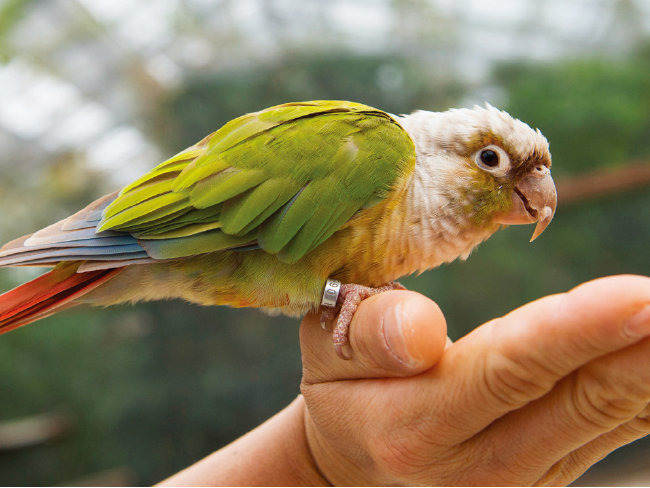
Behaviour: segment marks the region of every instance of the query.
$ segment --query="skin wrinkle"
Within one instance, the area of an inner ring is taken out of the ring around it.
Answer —
[[[553,325],[562,319],[562,317],[572,315],[573,311],[566,310],[565,303],[571,304],[571,299],[567,300],[566,293],[546,296],[544,299],[550,305],[551,301],[557,302],[552,306],[544,306],[544,316],[543,320],[533,325],[543,330],[544,334],[553,333]],[[538,358],[534,365],[543,369],[542,373],[551,372],[557,374],[558,368],[551,367],[557,362],[550,362],[545,360],[545,358]],[[517,344],[510,342],[507,349],[504,349],[504,345],[500,346],[504,355],[509,356],[518,355],[520,352]],[[518,309],[504,317],[496,319],[490,322],[491,326],[496,334],[499,334],[500,328],[497,321],[508,320],[509,316],[518,316]],[[520,325],[521,331],[526,336],[529,324],[523,323]],[[564,354],[559,354],[560,362]],[[565,368],[561,367],[558,369],[562,370]],[[536,305],[541,307],[541,304]],[[562,346],[559,343],[558,347]]]
[[[632,442],[646,436],[650,433],[650,424],[646,421],[639,426],[639,419],[634,419],[611,431],[603,434],[572,453],[568,459],[566,458],[561,461],[563,468],[564,480],[572,480],[584,471],[588,467],[600,460],[610,453],[613,448]],[[647,412],[650,408],[647,405],[644,410]]]
[[[555,363],[549,360],[545,357],[529,357],[525,363],[520,362],[520,360],[516,358],[520,355],[519,346],[514,343],[509,343],[507,349],[502,346],[495,348],[495,353],[516,365],[519,369],[527,372],[534,371],[534,374],[529,374],[530,378],[518,378],[522,381],[524,381],[531,385],[541,388],[544,392],[547,391],[550,385],[534,383],[532,377],[552,377],[557,375],[557,369],[552,367]],[[554,324],[557,320],[557,310],[554,306],[552,311],[546,316],[546,322],[539,327],[546,328],[548,324]],[[491,327],[495,334],[499,335],[501,330],[499,326],[499,321],[504,319],[497,318],[492,321]],[[529,328],[529,324],[522,323],[520,327],[524,330]],[[495,340],[496,344],[500,343],[497,337]]]
[[[635,423],[635,419],[601,435],[570,453],[555,464],[537,481],[536,485],[557,486],[572,481],[581,474],[589,467],[605,457],[616,447],[627,444],[647,435],[650,431],[650,424],[644,429],[636,430],[630,427]]]
[[[624,386],[625,378],[615,382],[602,383],[598,379],[599,375],[594,375],[590,368],[585,368],[579,376],[575,384],[575,400],[580,402],[580,410],[590,413],[590,417],[595,424],[607,428],[612,424],[617,425],[623,420],[630,420],[638,414],[639,408],[635,406],[643,402],[636,392],[637,387]]]
[[[637,416],[638,419],[645,423],[647,423],[647,427],[649,427],[650,429],[650,404],[649,404],[644,407],[644,408]]]
[[[308,456],[312,465],[316,470],[319,476],[326,482],[328,486],[334,486],[332,482],[330,482],[326,475],[322,471],[316,460],[312,447],[308,439],[309,434],[308,433],[311,425],[308,421],[308,412],[306,409],[302,409],[302,422],[305,435],[304,438],[304,444]],[[318,438],[312,435],[312,442],[318,442]]]

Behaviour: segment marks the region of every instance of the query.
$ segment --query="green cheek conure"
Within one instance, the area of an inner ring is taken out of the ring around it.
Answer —
[[[546,140],[540,132],[490,106],[437,113],[422,111],[399,117],[362,104],[340,101],[312,101],[284,104],[239,117],[158,166],[118,192],[100,198],[72,216],[0,247],[0,266],[53,266],[53,270],[0,296],[0,334],[77,304],[107,305],[178,297],[198,304],[258,308],[295,316],[319,309],[327,279],[343,282],[334,309],[324,307],[323,319],[339,315],[334,330],[335,347],[341,357],[347,341],[347,327],[360,300],[378,291],[398,286],[393,280],[467,255],[504,224],[536,223],[533,240],[549,225],[556,207],[556,190],[550,174],[551,158]]]

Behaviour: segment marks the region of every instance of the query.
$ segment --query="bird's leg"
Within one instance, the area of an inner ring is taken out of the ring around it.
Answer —
[[[338,315],[332,335],[334,347],[338,356],[343,359],[349,359],[352,357],[344,352],[344,347],[349,344],[349,327],[353,317],[361,301],[372,296],[385,291],[394,290],[404,290],[405,288],[397,282],[390,282],[383,286],[375,288],[354,284],[345,284],[341,285],[340,290],[335,307],[324,307],[321,316],[321,324],[325,329],[325,324],[330,322]]]

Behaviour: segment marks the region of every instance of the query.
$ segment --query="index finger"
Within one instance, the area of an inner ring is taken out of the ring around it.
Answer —
[[[542,298],[478,328],[448,348],[437,366],[420,380],[431,385],[423,384],[424,401],[436,405],[436,412],[445,412],[437,421],[436,436],[442,433],[452,442],[459,443],[481,431],[496,419],[542,396],[551,390],[557,381],[591,360],[634,344],[650,334],[650,278],[638,276],[618,276],[599,279],[584,284],[566,293]]]

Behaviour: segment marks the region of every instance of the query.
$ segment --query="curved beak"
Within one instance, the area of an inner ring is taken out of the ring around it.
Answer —
[[[530,241],[535,240],[549,225],[554,215],[557,203],[557,195],[555,185],[550,173],[550,169],[544,166],[537,168],[520,180],[514,189],[512,197],[513,205],[510,211],[496,217],[495,222],[508,225],[519,224],[526,224],[537,222],[535,229]]]

